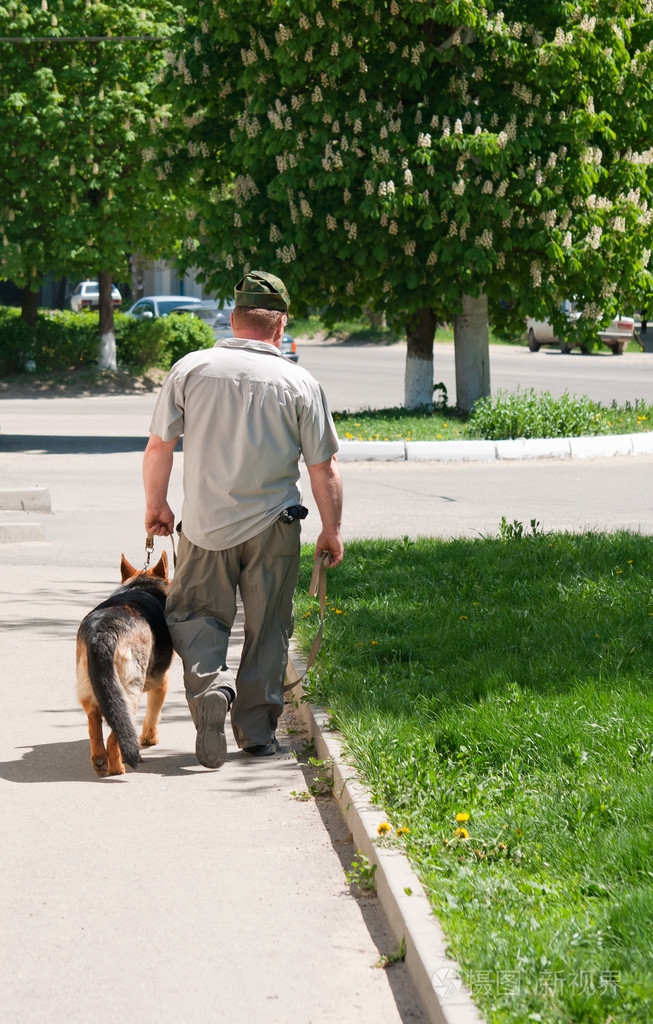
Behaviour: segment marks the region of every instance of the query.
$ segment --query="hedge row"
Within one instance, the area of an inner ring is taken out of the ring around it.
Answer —
[[[68,370],[96,363],[99,349],[98,313],[86,312],[77,314],[69,311],[39,310],[35,327],[31,328],[20,317],[20,310],[14,307],[0,307],[0,376],[24,372],[31,362],[37,373]],[[116,312],[115,325],[117,357],[120,366],[133,370],[140,370],[155,366],[167,369],[178,359],[189,351],[211,347],[216,339],[207,323],[185,314],[172,315],[162,319],[141,321]]]

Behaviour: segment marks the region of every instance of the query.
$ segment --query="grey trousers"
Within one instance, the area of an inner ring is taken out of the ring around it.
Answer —
[[[193,721],[197,725],[202,701],[206,693],[219,687],[229,688],[235,695],[231,710],[233,733],[240,748],[270,743],[283,707],[283,689],[293,622],[293,598],[298,576],[300,545],[300,520],[289,524],[277,521],[259,535],[241,544],[222,551],[212,551],[195,546],[181,534],[174,577],[166,604],[166,617],[175,649],[183,662],[186,696]],[[245,638],[239,667],[235,676],[226,663],[229,639],[236,614],[236,588],[240,591],[245,617]]]

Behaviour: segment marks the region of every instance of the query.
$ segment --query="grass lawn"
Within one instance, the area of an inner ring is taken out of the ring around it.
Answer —
[[[503,523],[498,537],[472,540],[362,541],[348,544],[344,564],[328,575],[329,609],[324,642],[309,684],[310,697],[330,710],[365,781],[393,827],[379,842],[401,843],[422,880],[479,1007],[490,1024],[542,1021],[548,1024],[648,1024],[653,1018],[653,813],[653,547],[649,538],[631,534],[542,534]],[[306,597],[313,550],[304,549],[296,613],[299,644],[309,645],[317,626],[318,604]]]
[[[559,422],[559,430],[548,422],[540,429],[526,416],[516,423],[511,422],[505,429],[488,432],[488,426],[500,428],[500,416],[486,417],[482,423],[451,408],[442,409],[427,407],[417,410],[408,410],[402,407],[380,410],[368,410],[351,414],[346,411],[334,412],[334,421],[339,437],[344,440],[402,440],[406,441],[465,440],[492,437],[519,437],[576,436],[582,434],[615,434],[647,431],[653,428],[653,404],[638,402],[625,407],[605,407],[585,399],[586,413],[580,423],[572,422],[567,430],[566,416],[562,416]],[[508,399],[514,404],[519,403],[526,409],[529,396],[525,393],[519,398]],[[554,404],[560,406],[562,398]]]

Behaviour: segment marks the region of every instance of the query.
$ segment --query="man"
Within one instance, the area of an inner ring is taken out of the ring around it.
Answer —
[[[157,400],[143,466],[147,531],[163,537],[172,533],[175,518],[166,497],[178,435],[184,434],[184,497],[177,565],[165,612],[174,645],[182,660],[187,701],[197,730],[196,753],[201,765],[217,769],[226,759],[225,720],[229,709],[237,745],[253,756],[269,756],[278,750],[275,728],[283,707],[283,689],[293,617],[292,609],[299,564],[301,501],[299,459],[303,454],[321,521],[315,557],[328,553],[330,566],[338,566],[344,554],[340,530],[342,487],[335,455],[339,445],[325,396],[312,375],[280,354],[290,299],[282,280],[268,273],[257,271],[248,273],[235,287],[235,308],[231,316],[233,338],[217,342],[212,349],[189,353],[173,366]],[[236,611],[236,588],[240,591],[245,613],[245,640],[237,677],[225,666],[228,642]]]

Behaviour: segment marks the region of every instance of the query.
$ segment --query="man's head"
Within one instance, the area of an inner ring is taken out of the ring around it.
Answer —
[[[279,347],[287,319],[287,312],[290,302],[286,287],[278,277],[263,271],[250,271],[234,288],[235,306],[231,319],[235,335],[256,340],[270,341]]]

